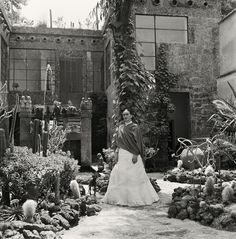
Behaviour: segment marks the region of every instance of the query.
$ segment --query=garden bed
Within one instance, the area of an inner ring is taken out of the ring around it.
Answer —
[[[20,215],[24,216],[21,208],[11,208],[4,206],[1,207],[0,219],[2,220],[0,223],[0,238],[12,238],[16,239],[31,238],[60,238],[60,235],[63,230],[67,230],[79,224],[80,217],[85,216],[92,216],[97,214],[102,208],[96,204],[96,200],[92,197],[85,196],[78,199],[74,199],[68,198],[60,202],[59,206],[53,202],[43,201],[39,204],[38,203],[37,211],[33,219],[30,223],[20,219]]]
[[[201,224],[213,227],[219,229],[230,231],[236,231],[236,209],[235,190],[234,188],[230,189],[231,196],[229,195],[229,191],[221,186],[221,184],[214,184],[213,188],[209,192],[206,185],[205,187],[200,185],[196,186],[190,186],[185,188],[179,187],[175,189],[172,195],[172,201],[169,207],[168,214],[169,218],[175,218],[183,220],[188,219],[200,222]],[[227,185],[228,189],[231,187]]]
[[[207,177],[205,173],[202,173],[198,170],[186,171],[188,170],[184,170],[176,172],[174,171],[168,171],[164,176],[163,180],[173,182],[183,183],[192,184],[200,184],[204,185],[206,181]],[[236,171],[225,170],[221,170],[221,172],[216,172],[214,173],[218,180],[218,181],[227,182],[234,180],[236,177]]]

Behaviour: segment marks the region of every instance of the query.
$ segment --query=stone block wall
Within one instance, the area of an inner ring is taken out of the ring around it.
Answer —
[[[209,136],[211,127],[207,121],[210,116],[213,112],[213,107],[211,102],[217,91],[216,82],[216,78],[219,77],[219,29],[218,24],[221,19],[220,8],[220,1],[212,0],[195,0],[191,1],[185,0],[162,0],[158,1],[150,0],[141,0],[136,6],[135,12],[138,14],[144,14],[170,16],[186,16],[188,19],[188,44],[166,44],[167,46],[168,69],[173,73],[180,76],[177,87],[172,91],[179,92],[189,92],[190,98],[191,135],[191,137],[196,137]]]
[[[88,66],[89,56],[89,52],[98,52],[103,53],[103,40],[101,31],[88,30],[78,29],[62,29],[58,28],[28,27],[13,27],[10,38],[10,49],[28,49],[51,50],[55,50],[56,54],[56,60],[58,65],[60,58],[81,58],[83,66],[82,68],[82,72],[84,84],[82,84],[86,87],[87,71],[90,66]],[[86,89],[82,89],[79,93],[72,95],[72,102],[78,107]],[[32,96],[32,101],[36,104],[42,104],[43,92],[34,92],[33,94],[27,93]],[[56,83],[56,87],[55,91],[57,95],[60,95],[60,70],[59,70]],[[15,99],[12,95],[9,99]],[[14,95],[15,91],[11,93]],[[11,104],[14,102],[10,102]]]

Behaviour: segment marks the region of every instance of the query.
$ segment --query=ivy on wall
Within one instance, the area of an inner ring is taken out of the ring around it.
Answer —
[[[116,96],[114,114],[115,125],[121,120],[121,113],[125,108],[129,108],[136,119],[141,120],[145,111],[145,100],[147,92],[154,83],[153,81],[154,77],[145,68],[141,62],[140,58],[137,53],[135,37],[134,14],[133,8],[134,4],[137,0],[120,0],[112,1],[106,0],[108,1],[100,1],[105,12],[109,12],[108,22],[108,26],[111,30],[114,44],[113,45],[113,72],[115,80]]]
[[[148,143],[150,147],[159,148],[159,153],[157,156],[159,161],[165,161],[168,156],[168,144],[169,124],[168,113],[172,113],[175,109],[175,108],[171,101],[169,90],[175,86],[179,78],[179,76],[172,73],[168,70],[168,64],[167,59],[169,50],[167,44],[161,43],[157,51],[156,62],[156,69],[154,74],[155,80],[156,85],[154,89],[150,91],[148,96],[148,100],[146,104],[146,108],[145,119],[142,125],[143,130],[148,139]]]

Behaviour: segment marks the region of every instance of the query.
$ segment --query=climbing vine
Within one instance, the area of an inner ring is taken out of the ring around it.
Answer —
[[[143,122],[142,127],[145,132],[145,134],[149,140],[150,147],[159,148],[160,152],[158,156],[160,158],[166,158],[167,154],[167,140],[169,132],[169,123],[168,114],[175,110],[174,106],[171,101],[170,94],[170,89],[174,87],[178,80],[179,76],[172,73],[168,70],[167,60],[168,46],[167,44],[161,43],[157,51],[156,69],[154,74],[155,78],[156,85],[154,89],[150,91],[148,96],[148,100],[146,104],[146,110],[145,119]]]
[[[102,0],[101,2],[104,12],[109,14],[108,19],[108,26],[112,33],[113,41],[113,69],[115,81],[116,95],[114,115],[115,125],[121,120],[121,112],[126,108],[130,109],[136,119],[141,120],[145,111],[145,101],[146,93],[154,84],[153,77],[151,73],[147,71],[141,62],[141,60],[137,53],[135,37],[134,14],[133,7],[136,0],[120,0],[112,1],[108,0],[106,1]]]

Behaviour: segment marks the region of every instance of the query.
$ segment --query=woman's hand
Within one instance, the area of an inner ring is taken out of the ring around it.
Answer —
[[[133,154],[132,161],[134,164],[137,163],[138,159],[138,155]]]

